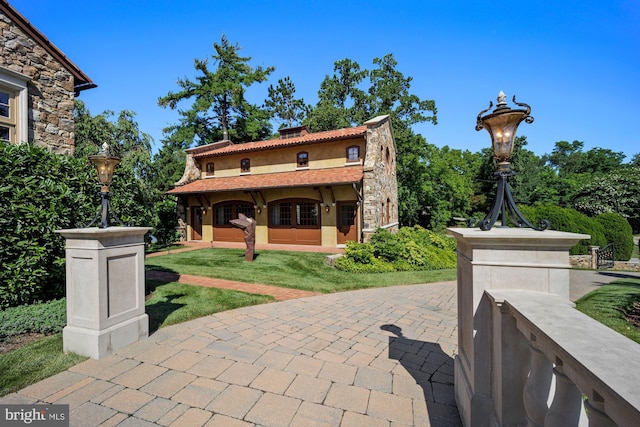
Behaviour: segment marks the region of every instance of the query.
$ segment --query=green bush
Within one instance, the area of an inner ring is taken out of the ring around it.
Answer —
[[[604,213],[596,216],[595,219],[604,227],[604,233],[607,244],[612,243],[615,245],[615,260],[628,261],[631,257],[634,245],[632,229],[627,219],[616,213]]]
[[[518,207],[521,212],[532,224],[537,225],[541,220],[545,219],[550,222],[550,229],[554,230],[585,234],[591,235],[590,239],[582,240],[570,250],[570,255],[584,255],[589,253],[589,246],[598,246],[602,247],[606,245],[606,241],[604,227],[595,218],[591,218],[571,208],[564,208],[554,205],[542,205],[534,207]]]
[[[455,239],[435,233],[418,226],[401,228],[398,233],[394,234],[384,229],[377,229],[369,243],[361,243],[349,242],[345,249],[345,256],[336,259],[336,268],[351,272],[382,272],[444,269],[456,267]]]
[[[95,170],[83,161],[67,156],[52,154],[42,148],[27,144],[15,145],[0,143],[0,263],[0,309],[62,297],[64,293],[64,239],[56,234],[55,230],[75,227],[77,223],[93,216],[95,203],[91,200],[96,188]]]
[[[4,341],[10,337],[26,333],[40,333],[48,335],[61,332],[66,324],[66,303],[64,298],[44,303],[8,308],[0,312],[0,341]]]

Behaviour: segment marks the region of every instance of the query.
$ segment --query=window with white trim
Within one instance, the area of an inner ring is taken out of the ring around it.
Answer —
[[[4,68],[0,67],[0,140],[6,142],[15,143],[28,142],[28,96],[27,87],[28,77]]]

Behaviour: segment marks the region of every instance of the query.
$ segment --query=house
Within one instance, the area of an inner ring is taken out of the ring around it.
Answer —
[[[228,223],[241,213],[256,220],[256,243],[311,245],[334,247],[350,241],[365,241],[379,227],[396,231],[398,227],[398,206],[395,147],[391,123],[389,116],[380,116],[356,127],[313,133],[309,133],[305,126],[281,129],[279,138],[240,144],[223,141],[187,150],[187,163],[183,177],[169,193],[178,196],[180,213],[184,224],[184,238],[188,240],[219,241],[243,241],[243,232]]]
[[[0,140],[9,143],[33,142],[39,145],[48,147],[50,151],[63,154],[71,154],[74,149],[74,97],[79,95],[80,91],[96,87],[96,85],[45,36],[5,0],[0,1]]]

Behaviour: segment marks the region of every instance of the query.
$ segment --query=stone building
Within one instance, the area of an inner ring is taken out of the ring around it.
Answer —
[[[365,241],[378,227],[398,231],[398,206],[395,147],[391,124],[388,116],[379,116],[361,126],[309,134],[305,126],[280,130],[280,138],[240,144],[223,141],[187,150],[187,165],[183,177],[169,193],[178,196],[185,238],[189,240],[218,241],[243,241],[243,232],[228,223],[241,213],[256,220],[256,243],[315,245],[334,247],[350,241]]]
[[[63,154],[72,154],[74,149],[74,97],[79,95],[80,91],[97,86],[45,36],[5,0],[0,0],[0,141],[12,143],[32,142],[41,146],[48,147],[50,151]]]

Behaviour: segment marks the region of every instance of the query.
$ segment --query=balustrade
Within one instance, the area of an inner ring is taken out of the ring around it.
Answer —
[[[502,394],[517,393],[522,394],[524,413],[510,419],[526,420],[526,426],[565,427],[578,426],[584,402],[589,427],[640,427],[640,346],[635,343],[576,310],[570,301],[549,293],[515,290],[485,290],[493,307],[494,329],[502,323],[494,319],[509,315],[516,320],[518,334],[505,334],[498,330],[493,331],[493,340],[528,340],[530,347],[530,360],[522,360],[529,365],[518,368],[529,370],[528,378],[521,390],[513,389],[513,383],[494,384],[494,388],[502,390]],[[493,355],[492,360],[512,366],[518,361],[506,360],[508,352],[499,356]],[[500,408],[498,404],[493,409],[498,412],[514,409]],[[491,419],[498,420],[505,418],[495,413]],[[552,376],[555,380],[555,390],[551,389]],[[493,366],[493,371],[502,370],[501,366]],[[494,349],[504,348],[504,344],[497,344]],[[552,396],[552,404],[546,406]]]

